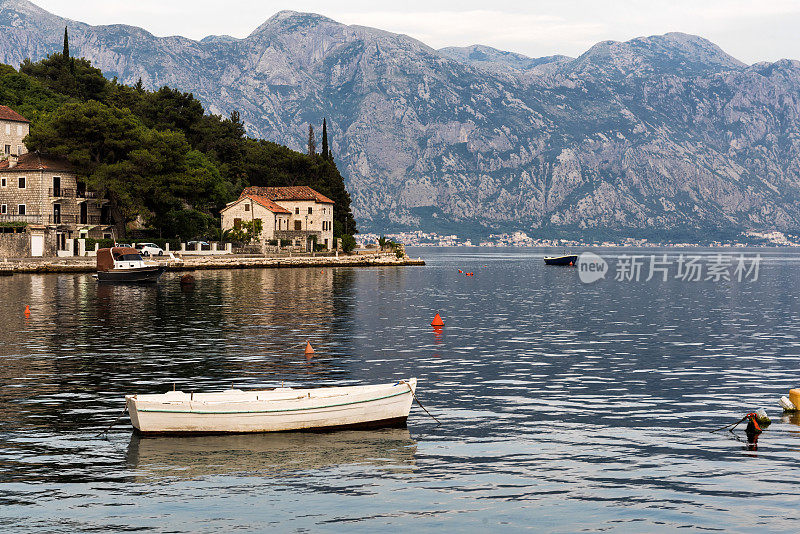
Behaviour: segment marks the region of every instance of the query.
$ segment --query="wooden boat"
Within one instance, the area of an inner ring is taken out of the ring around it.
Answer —
[[[544,257],[544,261],[546,265],[565,266],[577,266],[578,255],[562,255],[564,256],[548,257]]]
[[[155,265],[149,265],[145,263],[138,250],[128,247],[101,248],[97,252],[97,279],[101,282],[131,282],[135,283],[150,282],[156,282],[164,271],[166,267]]]
[[[211,393],[189,393],[175,391],[159,394],[126,396],[126,404],[134,429],[145,434],[174,434],[271,432],[303,430],[335,430],[349,428],[375,428],[405,425],[416,388],[416,378],[391,384],[307,389],[281,388],[251,391],[233,390]]]

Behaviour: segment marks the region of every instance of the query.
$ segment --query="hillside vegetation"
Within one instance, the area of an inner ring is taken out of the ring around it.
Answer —
[[[31,120],[31,131],[25,142],[29,150],[67,157],[89,188],[107,197],[121,234],[135,221],[159,237],[216,238],[219,231],[219,210],[248,185],[269,186],[308,185],[335,201],[334,235],[355,234],[356,228],[350,208],[350,197],[331,154],[303,154],[269,141],[247,137],[238,113],[234,111],[227,117],[207,113],[193,95],[166,86],[154,91],[145,90],[140,82],[132,87],[107,78],[86,59],[73,58],[66,52],[52,54],[39,62],[23,61],[19,71],[8,65],[0,65],[0,104],[8,105]]]

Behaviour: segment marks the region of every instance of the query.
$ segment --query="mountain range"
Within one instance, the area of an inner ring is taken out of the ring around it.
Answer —
[[[368,27],[341,24],[324,16],[281,10],[243,39],[213,35],[198,41],[182,37],[157,37],[140,28],[123,25],[94,26],[58,17],[24,0],[1,0],[0,5],[0,61],[16,66],[25,58],[38,59],[61,49],[64,26],[69,28],[72,54],[88,58],[106,74],[132,85],[140,79],[148,89],[168,85],[192,93],[213,113],[239,112],[251,136],[266,138],[299,150],[305,146],[308,123],[319,125],[326,116],[336,161],[346,179],[360,227],[367,230],[440,229],[463,234],[516,229],[534,233],[608,231],[630,232],[705,233],[772,229],[792,231],[800,228],[800,62],[790,60],[746,65],[703,38],[680,33],[598,43],[577,58],[555,55],[535,59],[481,45],[436,50],[413,38]]]

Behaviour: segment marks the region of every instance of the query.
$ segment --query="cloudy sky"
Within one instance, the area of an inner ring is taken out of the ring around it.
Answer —
[[[36,4],[58,15],[92,24],[125,23],[142,27],[159,36],[176,34],[198,39],[210,34],[224,34],[243,37],[276,12],[285,9],[319,13],[344,23],[367,25],[415,37],[436,48],[480,43],[533,56],[560,54],[576,56],[600,40],[624,40],[639,36],[678,31],[700,35],[717,43],[727,52],[745,62],[772,61],[783,58],[800,59],[800,40],[796,37],[800,22],[800,0],[532,0],[525,2],[506,0],[481,1],[473,0],[407,0],[384,7],[375,1],[343,0],[338,2],[311,0],[276,1],[272,0],[134,0],[33,0]]]

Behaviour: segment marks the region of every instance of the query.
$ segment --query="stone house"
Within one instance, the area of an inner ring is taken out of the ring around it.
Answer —
[[[244,222],[260,218],[262,222],[262,232],[260,238],[262,245],[270,241],[279,240],[288,241],[294,246],[312,250],[314,242],[325,247],[326,251],[334,248],[333,231],[333,217],[334,201],[307,186],[291,186],[289,187],[249,187],[244,189],[237,200],[229,204],[221,211],[223,232],[238,227]]]
[[[22,141],[29,131],[29,124],[27,120],[6,106],[0,106],[0,144],[4,149],[0,162],[0,225],[7,229],[13,227],[18,234],[22,227],[30,237],[30,245],[27,255],[38,256],[48,255],[54,249],[57,255],[70,255],[75,252],[74,240],[80,238],[114,238],[114,230],[106,202],[90,191],[77,178],[76,172],[65,159],[27,151]],[[13,250],[19,252],[19,244]],[[18,235],[14,240],[21,241]],[[0,235],[8,233],[5,229]]]

